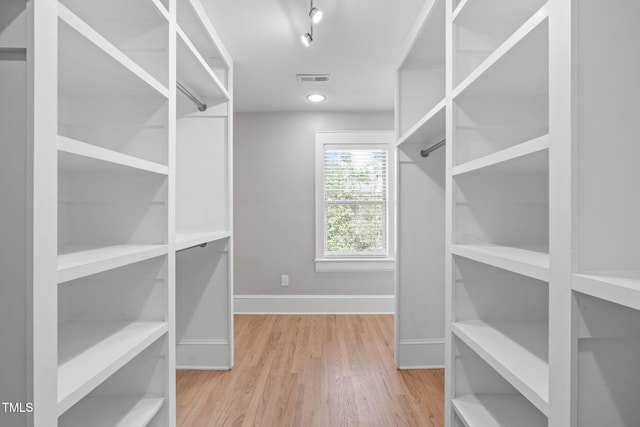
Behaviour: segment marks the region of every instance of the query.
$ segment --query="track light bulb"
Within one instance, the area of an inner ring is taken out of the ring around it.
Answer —
[[[301,36],[301,39],[304,46],[308,47],[311,43],[313,40],[313,39],[310,33],[306,33]]]
[[[316,24],[320,22],[323,16],[323,12],[319,9],[314,7],[310,10],[309,16],[312,22]]]

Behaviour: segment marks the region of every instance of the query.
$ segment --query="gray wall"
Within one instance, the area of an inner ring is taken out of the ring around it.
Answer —
[[[235,113],[234,118],[234,174],[235,294],[327,294],[338,295],[343,294],[386,295],[394,293],[394,276],[392,272],[343,273],[315,273],[315,213],[314,209],[315,131],[368,130],[393,130],[393,113],[319,113],[278,112],[274,113]],[[290,274],[290,287],[280,287],[281,274]]]

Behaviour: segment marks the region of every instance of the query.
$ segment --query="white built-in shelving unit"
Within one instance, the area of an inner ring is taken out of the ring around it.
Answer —
[[[400,54],[397,69],[397,87],[396,104],[397,212],[396,249],[398,253],[396,267],[396,314],[395,319],[396,363],[400,369],[442,367],[444,363],[444,246],[445,161],[443,149],[434,150],[428,157],[421,157],[421,151],[441,142],[445,136],[445,0],[426,1]]]
[[[639,3],[625,0],[611,2],[550,0],[446,0],[440,23],[431,23],[424,12],[406,42],[424,58],[442,54],[433,34],[427,42],[421,38],[421,27],[443,25],[446,33],[444,91],[435,96],[434,72],[406,71],[404,62],[399,66],[396,111],[400,162],[418,159],[410,144],[433,144],[446,135],[445,209],[446,237],[441,249],[445,262],[446,426],[635,426],[640,420],[636,396],[640,393],[640,371],[636,362],[640,346],[640,253],[638,249],[640,204],[637,188],[640,176],[635,163],[640,156],[634,123],[640,91],[636,71],[640,65],[640,52],[635,46],[640,33],[633,21],[640,13]],[[426,264],[437,255],[421,242],[420,228],[429,227],[435,217],[425,206],[439,206],[442,198],[426,191],[407,191],[424,184],[423,174],[399,174],[398,275],[400,343],[404,318],[421,321],[414,313],[429,309],[430,299],[407,302],[402,298],[410,278],[421,276],[423,282],[439,275],[435,268],[415,275],[411,265]],[[437,10],[437,2],[426,0],[424,10]],[[396,353],[400,361],[406,355],[400,344]]]
[[[179,369],[230,369],[233,365],[232,216],[232,87],[232,60],[210,22],[200,0],[190,0],[177,3],[177,80],[192,93],[196,93],[207,107],[206,111],[199,111],[188,98],[178,93],[176,113],[176,204],[176,256],[177,282],[176,305],[177,311],[176,334],[177,349],[176,362]]]
[[[548,424],[550,411],[549,338],[549,282],[550,278],[549,217],[549,4],[541,0],[514,2],[494,0],[450,2],[447,16],[449,66],[447,146],[449,157],[447,179],[447,318],[448,330],[447,367],[452,378],[447,383],[447,424],[452,426],[517,425],[543,426]]]
[[[34,412],[15,415],[8,425],[61,426],[175,426],[175,373],[182,320],[191,316],[197,324],[195,340],[216,339],[221,350],[200,366],[229,369],[233,362],[232,343],[231,266],[232,62],[199,0],[66,0],[39,2],[12,0],[0,5],[0,66],[15,86],[2,85],[2,98],[10,91],[18,106],[24,98],[20,121],[8,115],[16,106],[2,103],[2,115],[14,123],[8,144],[15,152],[16,188],[2,187],[2,194],[14,205],[7,213],[27,220],[25,234],[13,233],[22,250],[2,259],[3,270],[11,264],[22,265],[25,271],[15,268],[16,285],[6,284],[18,305],[30,307],[26,315],[3,308],[4,320],[18,326],[11,339],[21,349],[1,356],[24,361],[13,377],[6,377],[16,389],[16,402],[33,402]],[[204,111],[176,89],[176,81],[209,107]]]
[[[573,98],[564,92],[562,110],[570,107],[575,116],[571,122],[558,125],[572,143],[564,154],[572,159],[571,180],[571,199],[561,202],[572,233],[567,235],[573,249],[568,269],[564,270],[566,283],[571,285],[574,306],[573,317],[565,320],[576,323],[571,338],[577,380],[570,384],[576,388],[575,405],[577,424],[586,427],[605,425],[631,426],[640,424],[640,410],[636,398],[640,393],[640,370],[636,362],[640,351],[640,248],[637,243],[640,238],[640,193],[638,189],[640,170],[637,166],[640,150],[636,120],[640,87],[636,71],[640,65],[640,53],[636,47],[640,32],[635,22],[640,13],[640,3],[632,1],[617,0],[606,4],[595,2],[582,2],[571,10],[564,8],[562,18],[570,16],[574,33],[573,45],[566,42],[555,53],[566,62],[567,49],[572,48],[575,56],[570,64],[564,64],[565,78],[572,77],[574,84]]]

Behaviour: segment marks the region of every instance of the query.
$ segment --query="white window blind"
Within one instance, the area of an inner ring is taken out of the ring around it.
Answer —
[[[387,162],[388,158],[386,146],[373,144],[365,147],[360,146],[324,145],[324,181],[323,185],[324,201],[324,257],[378,257],[387,256]]]

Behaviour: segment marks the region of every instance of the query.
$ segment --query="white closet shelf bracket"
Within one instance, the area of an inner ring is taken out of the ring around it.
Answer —
[[[191,93],[188,89],[183,86],[180,82],[176,81],[176,85],[179,90],[198,107],[198,110],[202,112],[206,111],[208,107],[205,103],[203,103]]]

